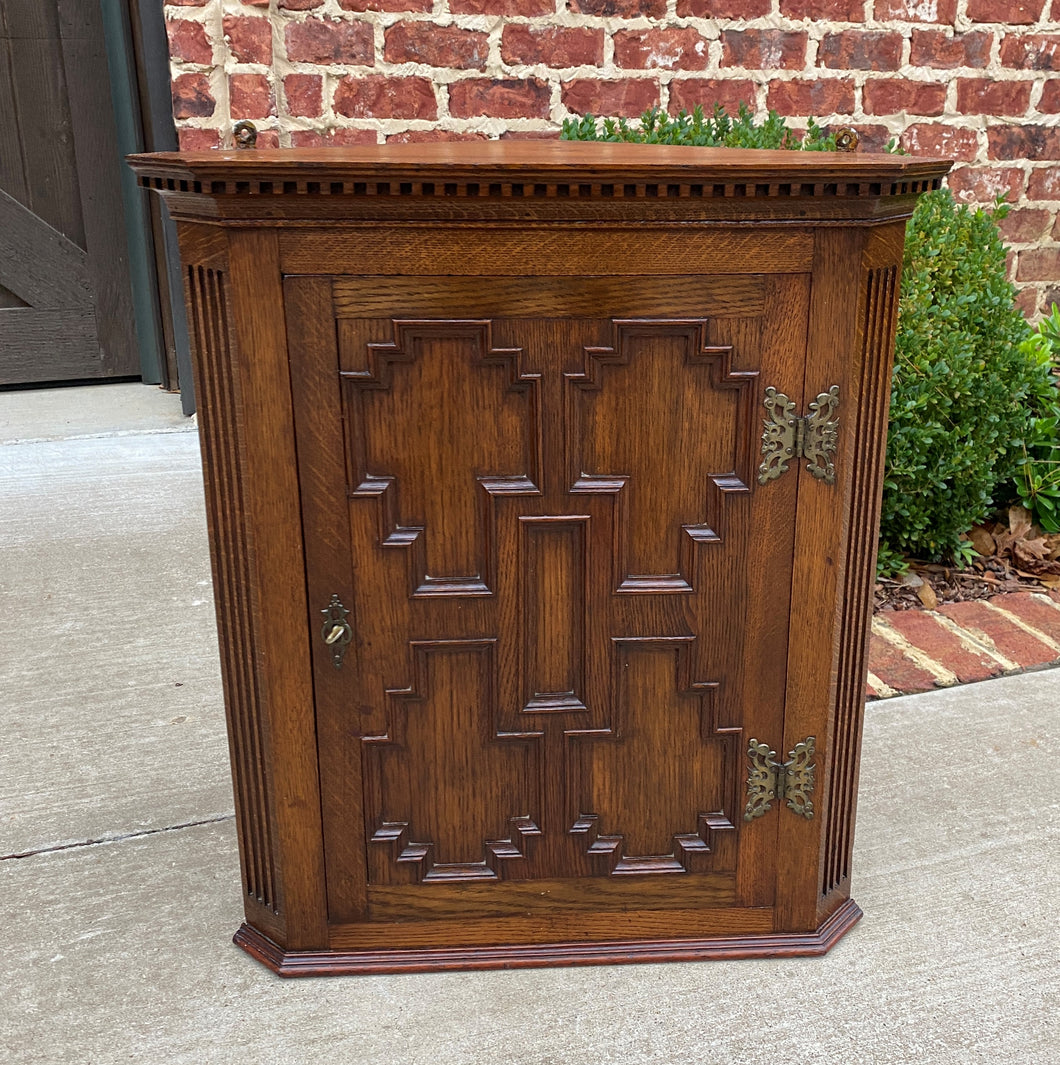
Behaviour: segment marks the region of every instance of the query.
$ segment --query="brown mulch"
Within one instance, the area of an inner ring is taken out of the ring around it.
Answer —
[[[908,570],[894,579],[880,578],[875,585],[874,612],[920,609],[935,609],[939,604],[989,598],[1002,593],[1052,590],[1060,588],[1060,535],[1046,534],[1032,524],[1029,513],[1021,507],[1014,507],[1008,512],[1007,521],[989,523],[973,528],[968,537],[976,553],[974,561],[964,568],[910,561]]]

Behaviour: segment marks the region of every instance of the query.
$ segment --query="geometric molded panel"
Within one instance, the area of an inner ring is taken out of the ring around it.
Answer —
[[[496,640],[415,641],[411,646],[414,676],[409,688],[387,691],[390,723],[386,734],[362,739],[370,882],[395,884],[428,881],[493,880],[517,876],[528,842],[537,834],[538,736],[532,733],[497,733],[494,677]]]
[[[367,344],[365,370],[343,370],[350,427],[351,498],[376,500],[380,515],[379,544],[407,551],[412,596],[490,595],[495,587],[493,495],[539,495],[541,461],[538,374],[521,374],[522,349],[495,349],[489,320],[393,320],[393,341]]]
[[[725,493],[749,491],[755,446],[754,383],[758,372],[733,370],[733,347],[707,343],[707,320],[617,320],[612,321],[613,339],[610,347],[585,347],[583,372],[566,374],[566,464],[571,492],[609,494],[615,497],[614,590],[623,593],[684,593],[691,592],[695,545],[719,541]]]
[[[520,517],[520,553],[518,567],[523,586],[519,606],[522,633],[516,642],[523,652],[523,677],[522,710],[526,713],[584,711],[586,707],[586,660],[588,588],[587,529],[589,518],[583,515]],[[596,619],[599,625],[606,624],[603,617]]]
[[[578,815],[570,831],[582,837],[596,873],[617,875],[725,871],[735,862],[735,829],[731,816],[738,790],[740,728],[718,726],[718,683],[693,681],[690,674],[694,636],[613,639],[614,707],[610,728],[568,732],[568,761]]]

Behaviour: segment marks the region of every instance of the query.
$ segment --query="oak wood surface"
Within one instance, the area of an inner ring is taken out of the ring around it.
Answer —
[[[276,853],[279,907],[287,936],[309,945],[322,946],[326,935],[326,915],[323,907],[324,857],[321,843],[313,696],[305,652],[312,635],[306,624],[304,557],[285,320],[276,235],[266,229],[231,233],[229,240],[229,297],[240,406],[238,427],[243,464],[252,618],[257,642],[255,667],[267,746],[264,752],[273,778],[274,845]]]
[[[543,911],[575,912],[688,909],[692,906],[714,909],[735,906],[735,883],[731,874],[704,874],[698,877],[663,876],[652,878],[650,883],[622,878],[541,879],[452,885],[445,894],[420,891],[416,885],[374,886],[367,891],[372,918],[394,921],[428,917],[461,918],[472,910],[482,916],[524,916]]]
[[[864,655],[902,225],[918,193],[937,184],[946,164],[888,156],[616,150],[609,146],[516,144],[313,152],[193,153],[133,159],[143,182],[160,191],[181,219],[182,255],[225,302],[195,335],[212,412],[206,452],[220,624],[236,623],[222,640],[247,907],[239,944],[283,975],[821,953],[859,917],[849,887]],[[841,394],[834,484],[813,478],[800,458],[779,479],[758,483],[767,386],[786,394],[798,412],[834,384]],[[778,799],[763,817],[744,821],[749,740],[786,752],[811,735],[817,745],[813,819],[801,818]],[[349,611],[350,641],[338,663],[323,618],[332,595]]]
[[[821,229],[817,230],[808,351],[800,410],[805,410],[815,396],[838,384],[840,431],[835,459],[836,483],[831,485],[808,476],[800,477],[798,507],[793,516],[796,537],[793,556],[792,605],[800,620],[791,628],[784,735],[777,753],[785,760],[795,744],[812,735],[822,742],[816,761],[822,783],[827,780],[828,731],[832,720],[821,711],[834,706],[842,602],[840,595],[847,548],[848,497],[852,490],[856,413],[867,399],[860,394],[860,353],[853,342],[856,335],[856,315],[836,312],[838,308],[856,308],[860,273],[843,267],[845,263],[860,263],[867,230]],[[778,918],[785,929],[810,930],[817,925],[818,869],[806,857],[819,851],[825,789],[816,788],[814,820],[791,817],[778,820]]]
[[[854,350],[861,350],[861,403],[858,408],[852,469],[853,486],[849,506],[847,559],[842,596],[842,614],[839,624],[838,676],[829,769],[824,781],[828,824],[820,857],[821,895],[817,918],[822,919],[849,891],[864,701],[861,680],[866,670],[877,547],[876,531],[881,504],[890,394],[891,365],[897,325],[903,226],[894,225],[873,231],[865,245],[859,289]]]
[[[764,304],[781,312],[726,319],[582,319],[339,320],[339,356],[346,387],[345,418],[332,398],[312,413],[319,431],[300,444],[300,461],[329,503],[306,498],[305,513],[321,515],[333,539],[336,513],[350,505],[350,554],[358,570],[349,601],[363,645],[350,651],[354,675],[340,682],[325,653],[318,656],[318,725],[322,739],[322,781],[348,779],[324,820],[352,838],[350,815],[362,793],[368,803],[369,883],[425,880],[432,898],[443,898],[445,879],[567,876],[694,871],[739,864],[727,838],[742,810],[740,727],[771,733],[780,727],[782,671],[763,672],[760,662],[782,660],[787,622],[783,575],[790,570],[792,480],[777,485],[772,498],[749,499],[758,433],[749,390],[762,372],[781,379],[802,374],[806,280],[769,277]],[[772,879],[755,867],[772,863],[771,824],[746,833],[745,894],[768,902]],[[307,363],[332,350],[311,323],[291,316],[290,331]],[[365,859],[358,845],[330,852],[330,874],[352,886]],[[528,849],[496,863],[485,855],[486,838],[501,839],[520,850],[506,820],[531,822],[523,833]],[[483,728],[479,715],[496,701],[499,748],[469,743]],[[443,779],[471,764],[476,774],[471,793]],[[612,723],[613,714],[658,707],[641,725]],[[335,462],[335,442],[347,425],[349,474]],[[448,711],[426,688],[463,692]],[[351,904],[331,885],[331,914],[351,913]],[[674,857],[671,836],[685,832],[694,851]],[[702,309],[678,289],[667,308]],[[484,497],[476,493],[474,472],[493,469]],[[712,799],[701,788],[712,778],[725,785]],[[617,483],[588,471],[627,470]],[[482,310],[470,293],[461,305],[468,315]],[[507,817],[497,818],[504,797],[516,800]],[[381,763],[408,749],[408,764]],[[410,855],[425,848],[419,873]],[[615,743],[624,732],[641,739]]]
[[[228,259],[225,251],[187,267],[186,286],[189,328],[198,354],[194,366],[197,394],[202,400],[199,411],[199,434],[202,453],[208,527],[237,824],[240,862],[247,919],[272,936],[283,939],[273,828],[275,817],[273,777],[264,706],[260,697],[257,646],[252,604],[251,543],[247,528],[245,473],[246,462],[239,429],[243,416],[227,295]],[[196,227],[185,224],[185,249],[198,247]]]
[[[747,933],[680,940],[671,939],[548,943],[393,950],[351,950],[338,947],[320,952],[286,951],[246,923],[235,934],[234,941],[251,955],[283,977],[364,973],[419,972],[461,969],[481,970],[555,966],[706,960],[726,960],[743,958],[813,956],[825,954],[862,916],[861,909],[848,898],[812,933]]]
[[[661,224],[616,225],[508,223],[487,225],[434,222],[396,226],[346,224],[336,229],[281,230],[279,239],[282,268],[287,273],[357,274],[370,261],[374,271],[407,276],[487,275],[493,277],[517,277],[539,272],[538,258],[549,259],[549,277],[684,275],[690,270],[711,275],[760,273],[766,263],[771,274],[808,272],[813,257],[813,236],[810,227],[781,230],[739,230],[728,227],[692,232]],[[532,252],[533,270],[526,258]]]
[[[647,939],[698,939],[711,935],[764,934],[774,931],[774,919],[771,909],[731,908],[715,910],[702,903],[691,909],[670,908],[638,911],[608,910],[604,902],[596,911],[572,913],[562,909],[516,916],[460,917],[447,924],[440,920],[364,923],[333,926],[328,945],[333,949],[371,949],[387,948],[399,950],[461,946],[493,946],[509,943],[524,945],[562,941],[590,941],[599,942]],[[455,937],[452,925],[459,925],[459,935]]]
[[[608,275],[567,277],[559,287],[552,278],[529,275],[505,277],[494,274],[488,277],[433,276],[410,278],[397,277],[339,276],[332,282],[335,318],[368,318],[378,316],[455,316],[472,306],[478,316],[540,315],[550,317],[590,317],[601,305],[621,299],[624,313],[629,317],[672,316],[675,307],[697,306],[708,309],[714,318],[762,314],[766,287],[764,275],[709,276],[672,274],[661,277],[639,277],[635,286]]]
[[[860,181],[886,183],[936,177],[948,169],[948,163],[909,155],[774,151],[681,146],[567,142],[557,140],[528,142],[442,143],[289,150],[279,149],[178,152],[130,156],[129,162],[143,174],[181,174],[198,181],[368,180],[380,176],[391,182],[412,179],[457,183],[470,178],[481,180],[503,174],[511,180],[557,182],[575,171],[582,182],[611,180],[625,185],[646,181],[673,183],[694,180],[762,184],[790,181],[827,184]]]
[[[657,146],[555,142],[492,144],[396,145],[324,150],[242,152],[163,153],[130,157],[143,185],[162,193],[174,217],[210,217],[293,228],[307,223],[429,219],[568,223],[630,219],[661,222],[725,221],[737,225],[807,221],[861,225],[909,215],[919,194],[938,187],[947,165],[936,160],[896,156],[859,156],[846,153],[775,152]]]

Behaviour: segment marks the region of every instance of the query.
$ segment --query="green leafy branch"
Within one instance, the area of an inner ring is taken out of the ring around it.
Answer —
[[[564,121],[560,138],[573,141],[593,141],[737,148],[835,151],[835,137],[811,118],[803,135],[788,127],[786,121],[773,110],[760,124],[746,104],[741,103],[735,116],[730,115],[722,105],[716,104],[708,117],[698,104],[691,113],[681,110],[673,119],[658,107],[644,111],[636,126],[623,118],[598,120],[593,114]]]

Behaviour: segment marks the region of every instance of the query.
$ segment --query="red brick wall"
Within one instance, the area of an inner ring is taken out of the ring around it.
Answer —
[[[634,116],[655,103],[672,111],[720,101],[733,108],[744,99],[761,114],[771,107],[800,125],[809,116],[856,125],[870,150],[896,136],[911,153],[952,155],[960,161],[950,184],[962,201],[988,203],[1001,192],[1015,206],[1003,225],[1024,310],[1034,314],[1060,295],[1060,0],[418,0],[171,0],[167,5],[176,116],[184,148],[229,145],[232,123],[250,117],[263,132],[258,144],[309,145],[424,140],[554,136],[564,118],[585,113]]]

